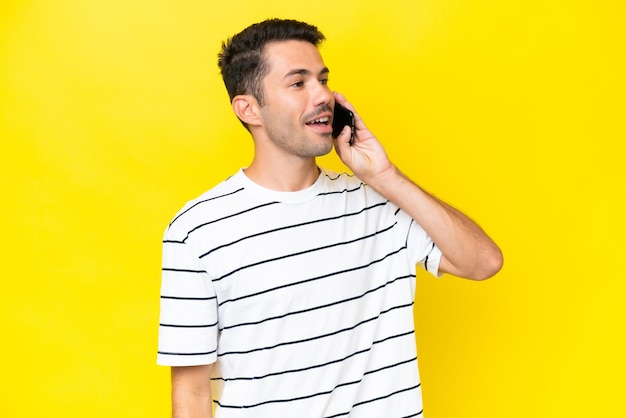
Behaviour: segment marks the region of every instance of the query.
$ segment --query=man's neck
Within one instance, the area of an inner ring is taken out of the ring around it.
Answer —
[[[306,160],[296,160],[276,162],[263,161],[256,157],[249,167],[244,170],[247,177],[259,185],[272,190],[284,192],[291,192],[303,190],[311,186],[317,181],[320,171],[314,158]]]

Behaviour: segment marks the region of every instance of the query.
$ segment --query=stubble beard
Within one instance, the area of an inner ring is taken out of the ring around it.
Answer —
[[[278,147],[290,155],[305,159],[319,157],[327,154],[331,151],[333,146],[331,134],[317,136],[325,138],[319,141],[313,141],[305,133],[294,128],[283,130],[268,128],[267,133],[272,142]],[[309,135],[317,135],[313,133]]]

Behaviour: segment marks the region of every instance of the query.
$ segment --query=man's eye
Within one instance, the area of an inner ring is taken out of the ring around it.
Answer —
[[[321,79],[320,82],[323,85],[327,85],[328,83],[328,79]]]
[[[294,83],[293,82],[292,87],[301,87],[305,84],[304,83],[303,81],[299,81]]]

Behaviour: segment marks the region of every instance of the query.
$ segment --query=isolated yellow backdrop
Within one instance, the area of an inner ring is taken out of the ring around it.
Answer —
[[[155,365],[162,231],[181,205],[248,163],[252,154],[251,140],[232,114],[215,62],[221,41],[249,24],[268,17],[291,17],[315,23],[329,38],[321,50],[332,72],[331,87],[345,93],[384,144],[393,160],[419,184],[469,213],[499,242],[505,254],[505,267],[497,277],[482,283],[420,275],[415,311],[427,418],[588,417],[625,418],[626,288],[621,267],[625,249],[624,144],[626,137],[626,7],[624,1],[540,0],[413,0],[382,2],[353,0],[294,3],[286,0],[224,2],[147,0],[3,0],[0,10],[0,181],[2,230],[0,303],[2,378],[0,413],[3,417],[169,417],[169,371]],[[328,156],[321,163],[341,170],[337,157]]]

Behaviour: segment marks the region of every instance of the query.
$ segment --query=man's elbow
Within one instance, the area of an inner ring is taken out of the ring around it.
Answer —
[[[471,276],[466,278],[474,280],[480,281],[488,279],[494,276],[502,269],[504,261],[502,251],[497,247],[488,253],[490,254],[486,254],[480,265],[476,270]]]
[[[445,256],[442,256],[439,267],[439,272],[444,273],[448,273],[460,278],[478,281],[486,280],[492,277],[500,271],[503,265],[503,255],[500,249],[495,246],[473,253],[472,257],[462,260],[458,263],[454,263]]]

